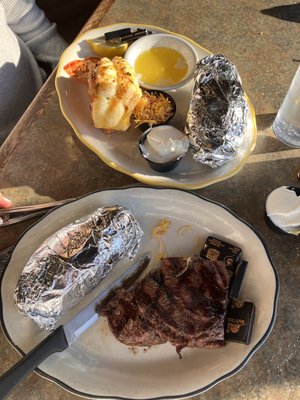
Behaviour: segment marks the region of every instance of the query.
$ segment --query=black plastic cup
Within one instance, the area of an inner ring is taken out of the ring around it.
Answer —
[[[148,92],[146,93],[157,95],[161,94],[165,97],[168,98],[172,106],[172,112],[170,116],[164,121],[160,123],[151,125],[151,126],[147,123],[143,123],[138,126],[139,129],[143,132],[150,128],[151,127],[155,127],[161,125],[166,125],[174,116],[176,112],[176,105],[175,101],[172,96],[165,92],[160,90],[142,89],[143,92]]]
[[[139,148],[140,152],[143,157],[148,163],[151,168],[156,171],[163,173],[168,172],[176,168],[177,166],[180,162],[183,157],[184,157],[185,153],[170,161],[159,163],[160,162],[155,162],[149,159],[145,154],[143,150],[143,146],[147,138],[148,133],[153,129],[150,127],[143,133],[139,141]]]

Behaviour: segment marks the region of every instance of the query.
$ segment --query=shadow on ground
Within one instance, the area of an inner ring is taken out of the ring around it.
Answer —
[[[287,21],[293,22],[300,23],[300,3],[295,4],[279,6],[272,7],[267,9],[261,10],[261,13],[280,19]]]

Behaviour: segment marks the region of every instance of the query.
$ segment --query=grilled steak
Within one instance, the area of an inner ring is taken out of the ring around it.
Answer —
[[[146,277],[129,290],[120,289],[117,294],[103,309],[99,310],[101,314],[107,317],[110,328],[116,338],[121,342],[130,346],[149,346],[168,342],[175,346],[178,353],[186,347],[208,348],[224,346],[224,321],[226,309],[229,280],[229,275],[223,263],[204,259],[197,256],[188,258],[166,258],[162,260],[160,268],[148,273]]]

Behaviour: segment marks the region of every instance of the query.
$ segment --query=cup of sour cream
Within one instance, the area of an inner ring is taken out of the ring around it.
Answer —
[[[174,169],[185,155],[189,148],[189,141],[187,136],[176,128],[170,125],[160,125],[149,129],[144,132],[139,141],[139,149],[142,156],[153,170],[160,172],[168,172]]]

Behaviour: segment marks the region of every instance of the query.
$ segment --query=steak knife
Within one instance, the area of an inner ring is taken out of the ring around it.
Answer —
[[[26,355],[0,378],[0,398],[2,399],[35,368],[43,361],[52,354],[57,352],[61,352],[69,347],[79,336],[96,322],[100,316],[98,312],[116,295],[116,290],[121,287],[127,289],[136,281],[149,264],[151,257],[150,253],[144,253],[126,272],[111,285],[103,291],[84,308],[78,314],[65,324],[59,326],[49,335]]]

